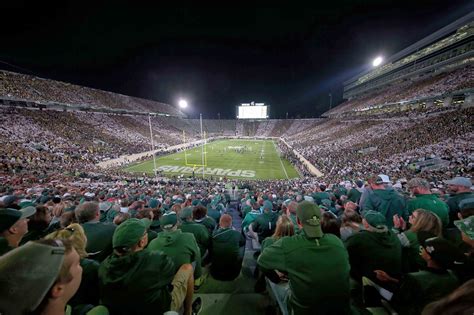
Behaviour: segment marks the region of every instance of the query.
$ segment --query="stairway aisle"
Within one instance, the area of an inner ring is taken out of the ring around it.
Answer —
[[[241,273],[234,281],[221,281],[214,279],[209,275],[202,286],[194,295],[201,297],[203,301],[202,315],[214,315],[218,314],[233,315],[247,314],[249,315],[266,314],[268,308],[272,303],[267,294],[259,294],[254,292],[255,279],[253,275],[256,265],[256,261],[254,257],[254,251],[251,246],[251,242],[247,240],[246,248]],[[235,229],[240,231],[242,218],[241,219],[236,208],[236,203],[232,202],[227,209],[227,213],[231,215],[233,219],[233,225]]]

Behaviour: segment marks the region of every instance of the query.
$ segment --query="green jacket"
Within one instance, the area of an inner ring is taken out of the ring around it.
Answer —
[[[170,310],[172,288],[171,283],[175,275],[176,268],[171,258],[161,252],[146,249],[126,256],[118,256],[113,254],[106,258],[101,264],[99,268],[99,273],[100,295],[102,304],[108,308],[111,314],[161,314]]]
[[[442,221],[443,227],[447,227],[449,223],[449,208],[447,204],[441,200],[434,194],[425,194],[421,195],[417,195],[412,199],[407,202],[407,210],[410,215],[417,209],[422,209],[430,211],[436,214]]]
[[[176,267],[175,272],[184,264],[189,264],[196,262],[194,273],[195,280],[201,276],[201,258],[200,251],[193,234],[184,232],[178,229],[171,231],[164,231],[159,233],[156,239],[150,242],[148,246],[148,250],[160,250],[170,257],[173,261]]]
[[[448,271],[442,270],[427,269],[425,270],[407,274],[402,281],[399,290],[395,293],[391,304],[401,313],[399,314],[416,315],[421,314],[424,307],[431,302],[441,299],[452,292],[460,285],[455,275]]]
[[[406,204],[405,199],[394,190],[377,189],[372,191],[373,193],[369,194],[365,200],[362,209],[363,211],[372,210],[382,213],[386,219],[386,223],[389,229],[393,227],[393,216],[397,214],[402,217],[406,220],[408,219],[408,213],[406,209]]]
[[[193,234],[196,240],[198,246],[200,250],[201,257],[203,257],[206,252],[209,248],[210,244],[210,239],[208,231],[204,225],[191,221],[192,222],[184,221],[183,221],[179,228],[180,229],[184,232],[190,233]]]
[[[459,208],[459,204],[462,200],[470,198],[474,198],[474,193],[470,192],[463,192],[451,196],[447,201],[449,208],[450,227],[454,227],[453,221],[459,220],[459,219],[457,215],[460,210]]]
[[[241,224],[241,226],[242,230],[246,230],[251,223],[254,222],[255,218],[261,214],[259,210],[252,210],[252,211],[247,213],[244,218]]]
[[[210,270],[211,274],[215,279],[222,280],[233,280],[240,274],[246,241],[243,235],[237,231],[230,228],[225,228],[223,229],[219,229],[215,231],[212,237],[210,250],[211,260],[211,265]]]
[[[288,237],[283,237],[265,249],[258,258],[258,265],[265,274],[273,270],[277,270],[288,275],[291,293],[289,303],[295,314],[317,314],[350,314],[349,295],[349,273],[350,267],[347,252],[341,240],[331,234],[324,234],[322,238],[316,239],[307,237],[303,230],[301,234]]]
[[[382,270],[386,272],[391,276],[396,278],[401,275],[402,267],[402,251],[400,242],[398,238],[392,231],[382,232],[371,232],[363,230],[351,236],[346,241],[346,247],[348,251],[351,268],[351,275],[356,281],[360,282],[363,275],[377,282],[375,278],[374,270]]]
[[[258,239],[260,243],[267,237],[271,236],[274,232],[276,227],[276,223],[278,219],[278,215],[272,211],[268,212],[265,212],[255,218],[254,222],[252,224],[252,230],[258,234]]]
[[[89,222],[81,224],[84,229],[85,234],[87,238],[87,243],[86,250],[88,254],[89,252],[91,258],[100,262],[104,260],[108,256],[112,253],[112,239],[116,226],[110,223],[94,222]]]

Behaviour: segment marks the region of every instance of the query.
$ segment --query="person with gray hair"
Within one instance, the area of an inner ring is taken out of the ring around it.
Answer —
[[[112,238],[116,227],[115,224],[100,222],[100,217],[99,204],[95,202],[86,202],[79,205],[75,210],[76,217],[83,228],[88,240],[86,250],[90,255],[89,257],[100,262],[112,253]]]
[[[430,186],[427,180],[420,178],[412,178],[407,184],[409,190],[415,197],[407,202],[407,209],[410,215],[417,209],[422,209],[427,210],[434,213],[440,218],[444,228],[448,227],[449,221],[449,210],[448,205],[437,197],[437,195],[431,193]]]
[[[447,201],[449,208],[449,214],[451,222],[450,227],[453,227],[452,221],[453,222],[458,219],[458,214],[460,210],[460,204],[463,200],[474,197],[474,193],[471,189],[472,185],[472,182],[470,178],[462,177],[456,177],[450,180],[444,182],[448,185],[448,189],[453,193]]]

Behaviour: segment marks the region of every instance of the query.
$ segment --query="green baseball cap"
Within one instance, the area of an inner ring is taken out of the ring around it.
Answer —
[[[18,314],[29,313],[36,309],[46,295],[58,276],[61,267],[63,263],[65,251],[61,242],[56,242],[62,247],[56,247],[35,242],[27,242],[26,244],[14,249],[0,257],[0,313],[5,314]]]
[[[175,212],[173,211],[171,211],[164,214],[163,215],[160,219],[160,224],[163,229],[169,229],[173,227],[173,226],[177,224],[177,216]]]
[[[454,225],[462,232],[468,237],[472,240],[474,240],[474,215],[462,220],[454,221]]]
[[[36,208],[32,206],[28,206],[19,210],[8,208],[1,208],[0,211],[0,232],[2,232],[8,229],[12,226],[19,220],[24,218],[28,218],[36,213]]]
[[[121,247],[125,247],[129,248],[138,243],[144,235],[152,222],[148,219],[140,219],[132,218],[127,220],[118,226],[115,230],[112,241],[113,248]]]
[[[298,206],[296,212],[299,220],[303,226],[303,229],[307,236],[311,238],[318,238],[324,236],[322,231],[320,222],[321,216],[321,212],[319,207],[315,204],[311,202],[307,201],[302,201]]]
[[[363,216],[369,225],[373,227],[378,228],[382,227],[383,229],[387,225],[385,217],[379,212],[372,210],[368,210],[363,213]]]

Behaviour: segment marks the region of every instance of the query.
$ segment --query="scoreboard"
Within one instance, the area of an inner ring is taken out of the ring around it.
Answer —
[[[265,119],[269,118],[269,106],[268,106],[263,103],[256,103],[252,102],[250,103],[243,103],[239,106],[237,106],[237,119]]]

